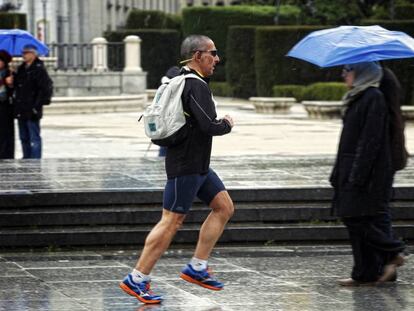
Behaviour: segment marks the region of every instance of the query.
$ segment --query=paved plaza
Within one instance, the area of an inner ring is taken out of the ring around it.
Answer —
[[[233,310],[342,311],[377,310],[381,311],[414,310],[414,265],[412,260],[399,269],[399,278],[397,282],[374,287],[342,288],[335,283],[338,278],[348,277],[352,264],[351,250],[347,244],[280,244],[268,242],[259,244],[221,245],[213,252],[210,264],[216,276],[226,284],[222,292],[213,292],[182,281],[177,275],[193,253],[189,245],[177,244],[163,257],[153,272],[153,288],[165,297],[164,303],[157,306],[144,305],[120,291],[118,284],[134,265],[140,249],[129,246],[72,248],[0,249],[0,311],[50,310],[63,311],[128,311],[157,310],[222,311]],[[43,121],[44,157],[43,161],[27,160],[4,161],[0,167],[0,193],[4,196],[43,193],[56,194],[100,191],[126,193],[130,191],[161,191],[165,182],[162,159],[157,157],[157,149],[154,145],[148,150],[149,145],[141,124],[137,122],[140,111],[127,113],[46,115]],[[216,138],[214,143],[212,164],[230,189],[303,189],[312,188],[329,190],[328,178],[336,150],[341,126],[341,120],[310,120],[301,105],[296,105],[289,114],[264,115],[255,113],[247,101],[222,100],[218,108],[220,115],[233,114],[237,124],[232,134]],[[414,186],[414,166],[410,160],[410,166],[396,176],[396,185],[401,189]],[[408,150],[414,150],[414,126],[408,123],[406,131]],[[18,143],[17,158],[21,156]]]
[[[300,155],[334,155],[337,149],[341,124],[341,120],[317,120],[309,119],[303,107],[299,104],[293,106],[290,113],[284,114],[259,114],[254,112],[253,106],[246,101],[218,98],[218,116],[229,114],[233,116],[236,124],[231,134],[214,138],[213,155],[220,156],[232,156],[266,154],[283,156]],[[127,113],[84,114],[50,115],[45,114],[43,121],[44,158],[80,158],[91,157],[106,158],[154,156],[158,148],[153,145],[147,154],[146,152],[149,146],[148,139],[145,135],[143,125],[137,121],[142,111]],[[414,124],[407,124],[406,132],[408,149],[414,151]],[[21,157],[20,148],[15,157]]]
[[[193,311],[268,310],[309,311],[316,310],[331,311],[336,310],[347,311],[368,310],[383,311],[414,310],[414,266],[411,261],[399,270],[399,281],[375,287],[342,288],[336,285],[336,279],[348,276],[352,262],[349,248],[343,245],[319,246],[304,246],[220,247],[216,249],[210,262],[211,267],[216,275],[225,282],[225,289],[217,293],[182,281],[177,275],[192,253],[189,249],[175,248],[168,252],[159,263],[153,273],[153,286],[156,291],[164,296],[165,300],[160,306],[145,306],[136,299],[125,294],[119,289],[118,284],[122,277],[132,269],[137,255],[137,251],[114,249],[56,251],[50,252],[34,252],[0,251],[0,311],[11,311],[42,310],[71,311],[125,311],[160,310],[173,311],[184,310]]]

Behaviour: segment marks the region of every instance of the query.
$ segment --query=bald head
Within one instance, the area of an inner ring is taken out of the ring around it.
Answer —
[[[186,37],[181,46],[181,55],[182,59],[190,59],[194,53],[195,51],[202,50],[202,51],[207,49],[208,44],[213,41],[209,38],[209,37],[201,35],[191,35],[187,37]]]

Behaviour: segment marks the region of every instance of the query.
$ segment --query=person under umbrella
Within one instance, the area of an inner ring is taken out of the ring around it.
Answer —
[[[354,264],[350,278],[339,280],[339,284],[345,286],[354,286],[364,284],[375,284],[379,282],[396,281],[396,267],[403,264],[403,258],[400,254],[405,248],[404,243],[395,239],[388,231],[390,227],[389,206],[392,190],[393,177],[395,172],[392,161],[392,153],[390,133],[390,113],[384,95],[379,88],[383,74],[383,70],[377,62],[365,62],[344,66],[343,75],[349,90],[344,97],[345,111],[343,121],[343,127],[340,139],[336,161],[330,180],[334,188],[333,209],[334,213],[342,219],[348,231],[353,252]]]
[[[11,87],[13,83],[12,73],[9,68],[9,64],[12,59],[11,55],[5,50],[0,50],[0,159],[13,159],[15,150],[14,141],[14,121],[13,108],[11,99],[13,91]]]

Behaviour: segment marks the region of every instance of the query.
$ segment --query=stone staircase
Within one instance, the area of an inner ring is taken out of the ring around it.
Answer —
[[[25,247],[91,245],[143,245],[147,233],[160,218],[162,190],[134,190],[102,191],[59,192],[8,192],[0,195],[0,247]],[[330,200],[332,193],[331,188],[314,186],[305,188],[246,188],[229,190],[236,207],[236,212],[221,238],[219,243],[273,243],[296,242],[334,242],[346,240],[347,234],[341,223],[330,214]],[[408,240],[414,239],[414,187],[397,187],[392,205],[395,232],[398,237]],[[208,208],[196,202],[186,220],[184,225],[175,238],[174,243],[194,243],[197,239],[200,225],[209,212]]]

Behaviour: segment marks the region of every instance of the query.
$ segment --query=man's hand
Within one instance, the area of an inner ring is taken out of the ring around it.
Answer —
[[[223,119],[227,121],[231,127],[231,129],[234,125],[234,122],[231,116],[227,115],[225,115]]]

